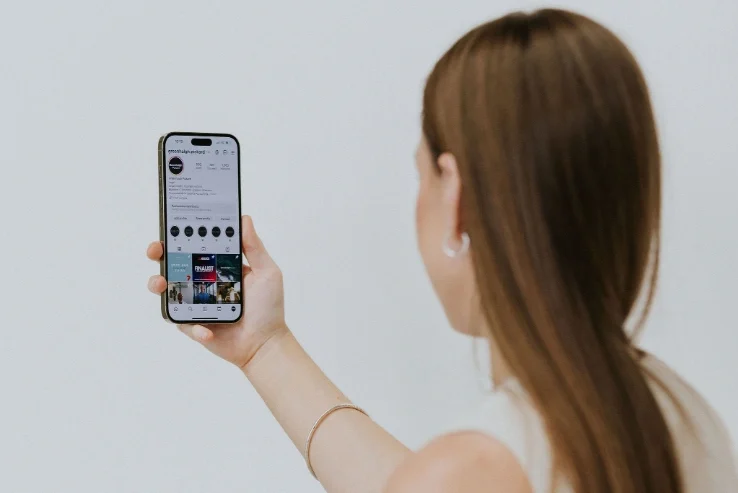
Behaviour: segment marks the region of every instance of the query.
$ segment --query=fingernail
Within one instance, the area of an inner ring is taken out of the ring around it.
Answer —
[[[153,279],[149,279],[147,283],[148,288],[149,290],[153,290]]]

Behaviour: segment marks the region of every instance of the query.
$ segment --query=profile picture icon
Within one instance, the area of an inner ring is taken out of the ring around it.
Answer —
[[[176,175],[180,174],[183,170],[184,165],[182,159],[176,156],[169,159],[169,169],[172,174]]]

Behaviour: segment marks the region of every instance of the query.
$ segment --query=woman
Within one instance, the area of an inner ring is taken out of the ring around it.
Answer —
[[[641,324],[653,294],[658,264],[661,190],[659,147],[648,92],[641,72],[627,48],[609,31],[585,17],[555,9],[526,14],[513,14],[474,29],[458,41],[437,63],[427,82],[424,96],[423,135],[416,162],[420,179],[416,213],[419,248],[433,286],[454,329],[489,339],[496,391],[456,429],[437,438],[413,454],[347,400],[305,353],[285,325],[281,272],[263,246],[249,217],[243,219],[243,245],[250,267],[244,267],[245,317],[241,323],[223,327],[181,326],[180,330],[244,371],[328,492],[449,492],[705,493],[735,491],[736,477],[727,434],[709,406],[672,371],[637,348],[625,325],[635,316]],[[165,279],[154,275],[148,286],[157,295],[166,288]],[[148,248],[148,257],[159,262],[163,249],[157,241]],[[641,294],[646,308],[636,313]]]

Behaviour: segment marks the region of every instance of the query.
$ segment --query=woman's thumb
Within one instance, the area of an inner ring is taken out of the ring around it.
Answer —
[[[248,215],[244,215],[241,220],[242,238],[242,246],[243,252],[249,264],[253,270],[263,269],[271,266],[273,262],[256,232],[254,227],[252,218]]]

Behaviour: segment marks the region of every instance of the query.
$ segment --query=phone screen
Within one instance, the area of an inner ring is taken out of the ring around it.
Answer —
[[[165,258],[164,262],[165,274],[168,284],[164,303],[168,318],[175,322],[212,323],[237,321],[242,315],[242,270],[240,216],[240,151],[238,141],[231,135],[183,134],[167,134],[161,145],[161,182]]]

